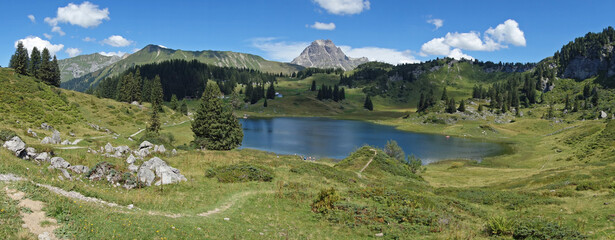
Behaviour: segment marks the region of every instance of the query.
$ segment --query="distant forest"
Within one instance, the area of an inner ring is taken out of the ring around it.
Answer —
[[[159,78],[163,89],[163,97],[165,101],[170,101],[173,94],[179,99],[187,98],[199,98],[204,91],[205,85],[208,80],[216,81],[222,93],[226,94],[232,94],[237,84],[263,86],[269,83],[274,83],[278,74],[264,73],[259,71],[248,69],[229,67],[219,67],[202,63],[195,60],[191,61],[179,60],[170,60],[165,62],[149,64],[134,67],[117,76],[104,79],[95,89],[91,89],[87,91],[100,97],[115,99],[123,101],[144,101],[149,102],[151,87],[155,78]]]

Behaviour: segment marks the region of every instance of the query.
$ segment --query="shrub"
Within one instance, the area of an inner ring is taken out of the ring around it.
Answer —
[[[531,220],[521,222],[515,227],[513,235],[513,239],[549,239],[553,240],[560,239],[585,239],[586,237],[576,230],[566,226],[561,225],[557,223],[544,221],[545,220]]]
[[[139,142],[148,141],[154,144],[158,145],[173,146],[174,141],[175,143],[175,138],[173,134],[169,133],[158,133],[150,132],[146,131],[146,132],[139,140]]]
[[[0,130],[0,140],[7,141],[18,135],[14,132],[15,131],[5,129],[1,129],[3,130]]]
[[[321,190],[318,196],[311,205],[312,209],[313,212],[326,214],[327,213],[331,211],[335,208],[334,204],[341,199],[338,193],[335,189],[336,188],[330,187],[332,188]]]
[[[389,156],[401,162],[405,162],[405,154],[403,150],[398,144],[395,140],[388,140],[383,151]]]
[[[485,230],[489,236],[503,236],[510,235],[512,234],[516,224],[514,220],[511,220],[505,217],[498,216],[489,218],[485,226]]]
[[[271,169],[265,167],[252,164],[234,164],[236,165],[225,166],[207,170],[204,176],[211,178],[216,177],[219,182],[227,183],[244,182],[254,181],[271,182],[274,177],[273,172]]]

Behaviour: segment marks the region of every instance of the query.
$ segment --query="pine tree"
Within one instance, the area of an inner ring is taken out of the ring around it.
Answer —
[[[254,91],[253,86],[251,83],[248,83],[246,87],[245,93],[244,102],[251,102],[253,91]]]
[[[272,82],[267,89],[266,98],[270,99],[274,99],[275,97],[275,91],[276,93],[274,86],[274,85]]]
[[[160,76],[156,75],[153,80],[152,85],[151,94],[151,100],[152,106],[156,106],[155,110],[160,111],[162,111],[163,95],[163,89],[161,83]]]
[[[188,109],[187,104],[185,98],[183,101],[182,99],[182,103],[180,109],[181,113],[185,115],[188,115]]]
[[[152,105],[152,111],[150,120],[149,125],[147,128],[147,131],[148,133],[158,135],[159,131],[161,126],[158,114],[159,114],[159,111],[157,109],[159,108],[158,104],[160,104],[158,102],[154,102]]]
[[[455,102],[453,98],[452,97],[449,101],[447,109],[446,108],[447,113],[451,113],[451,114],[456,112],[456,106]]]
[[[419,102],[417,108],[417,112],[422,112],[424,109],[424,103],[425,103],[424,99],[424,95],[425,94],[421,93]]]
[[[41,55],[41,65],[39,71],[40,80],[47,84],[52,85],[53,85],[54,81],[54,69],[52,65],[51,58],[50,54],[47,48],[44,48]]]
[[[10,67],[14,69],[16,73],[23,75],[27,75],[28,74],[28,70],[29,58],[27,51],[24,47],[23,43],[20,41],[17,46],[15,53],[11,59]]]
[[[373,104],[369,95],[367,95],[364,103],[364,108],[370,110],[368,111],[373,111]]]
[[[176,95],[174,94],[172,94],[170,104],[171,109],[176,110],[178,110],[179,105],[178,104],[178,100]]]
[[[570,110],[570,102],[569,95],[566,95],[565,101],[565,105],[564,109],[566,110]]]
[[[345,100],[345,89],[343,88],[341,88],[339,92],[339,96],[338,98],[341,102],[341,100]]]
[[[38,73],[41,66],[41,54],[37,47],[34,47],[30,55],[30,60],[29,75],[35,77],[35,78],[39,78],[39,74]]]
[[[598,92],[596,87],[595,86],[592,92],[591,101],[593,106],[596,107],[598,106],[599,96]]]
[[[230,107],[226,106],[219,97],[221,93],[218,86],[214,83],[208,83],[202,96],[200,106],[192,123],[192,130],[195,135],[195,143],[200,146],[210,150],[230,150],[240,145],[243,138],[243,134],[241,126],[238,121],[233,115]]]
[[[267,102],[267,98],[265,98],[263,105],[263,107],[267,107],[268,106]]]
[[[483,110],[483,105],[481,104],[479,104],[478,108],[478,112],[482,112]]]
[[[333,90],[332,95],[333,95],[332,98],[335,102],[338,102],[340,100],[339,97],[339,89],[338,85],[335,85]]]
[[[61,75],[59,67],[56,56],[54,54],[53,59],[51,64],[52,70],[52,79],[51,81],[53,86],[60,87],[61,81]]]
[[[456,109],[460,112],[465,112],[465,105],[464,100],[461,100],[460,103],[459,107]]]
[[[142,97],[141,98],[142,91],[143,93],[142,84],[142,79],[139,68],[138,67],[133,77],[131,83],[131,89],[130,93],[131,97],[131,102],[134,101],[140,101]]]
[[[310,91],[316,91],[316,84],[315,80],[313,80],[311,86]]]
[[[445,86],[442,93],[441,100],[443,100],[444,102],[448,102],[447,90]]]
[[[575,100],[573,110],[572,108],[572,112],[578,112],[579,110],[579,100],[577,100],[579,99]]]

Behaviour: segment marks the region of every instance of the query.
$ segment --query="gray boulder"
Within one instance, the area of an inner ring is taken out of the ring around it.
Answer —
[[[61,145],[71,145],[71,142],[68,140],[63,140],[65,141],[61,142]]]
[[[608,117],[606,116],[608,116],[606,112],[602,111],[600,111],[600,118],[603,119]]]
[[[53,128],[52,126],[47,124],[48,123],[42,123],[41,125],[41,129],[48,130],[52,130]]]
[[[33,129],[28,128],[27,133],[31,136],[36,138],[37,137],[38,137],[37,133],[32,130]]]
[[[134,157],[135,156],[131,154],[126,160],[127,163],[129,164],[133,164],[136,160],[136,158]]]
[[[82,165],[74,165],[76,166],[71,166],[67,168],[75,173],[80,174],[87,173],[89,171],[89,167]]]
[[[125,145],[121,146],[119,146],[114,148],[114,149],[116,152],[120,152],[122,154],[127,153],[131,151],[129,147]]]
[[[162,154],[163,154],[167,151],[166,150],[164,146],[165,145],[158,145],[160,146],[155,146],[158,148],[154,151]]]
[[[150,153],[148,148],[144,148],[134,152],[136,156],[137,157],[142,159],[148,156]]]
[[[27,147],[26,150],[26,159],[33,159],[37,156],[36,149],[35,149],[31,147]]]
[[[13,138],[7,141],[3,144],[3,147],[6,148],[15,154],[15,156],[22,158],[26,157],[26,150],[25,152],[26,145],[18,136],[14,136]]]
[[[175,156],[176,154],[177,156],[177,151],[178,150],[174,149],[171,151],[171,155]]]
[[[50,137],[47,137],[43,138],[43,140],[41,140],[41,144],[52,144],[52,139]]]
[[[120,172],[115,171],[117,170],[111,169],[108,173],[106,177],[106,179],[109,183],[114,184],[120,181],[122,177]]]
[[[69,163],[62,158],[60,157],[54,157],[50,159],[51,167],[58,169],[65,169],[71,166],[70,163]]]
[[[132,164],[131,163],[128,167],[128,170],[132,172],[137,172],[139,170],[139,166]]]
[[[155,179],[155,175],[153,171],[149,169],[142,166],[138,169],[138,170],[137,174],[139,182],[141,182],[148,186],[152,186],[151,185]]]
[[[113,146],[109,143],[107,143],[104,147],[106,153],[113,153],[114,151],[114,150]]]
[[[56,130],[54,130],[54,131],[51,138],[52,142],[52,144],[59,144],[61,143],[61,139],[60,132]]]
[[[135,101],[133,101],[132,100],[131,105],[139,106],[140,105],[139,102]]]
[[[141,143],[139,147],[139,150],[144,149],[149,149],[154,147],[154,144],[153,144],[148,141],[145,141]]]
[[[157,176],[160,180],[155,183],[157,185],[163,184],[162,185],[174,183],[187,180],[184,176],[180,174],[179,170],[168,166],[166,162],[156,156],[147,161],[142,164],[139,169],[138,173],[140,181],[145,183],[148,186],[150,186]]]
[[[39,154],[33,159],[40,162],[46,162],[50,161],[50,154],[46,152],[44,152]]]
[[[71,180],[72,180],[72,178],[69,172],[65,169],[60,169],[60,170],[65,178]]]

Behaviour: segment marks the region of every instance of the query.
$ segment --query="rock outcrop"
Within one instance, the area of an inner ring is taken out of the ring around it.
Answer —
[[[345,55],[343,51],[330,40],[316,40],[309,45],[299,56],[294,59],[291,63],[306,67],[327,68],[341,68],[347,71],[351,70],[361,64],[369,61],[366,57],[356,58],[351,58]]]
[[[26,144],[17,136],[16,136],[11,139],[7,141],[3,144],[3,147],[6,148],[15,154],[15,156],[22,158],[26,157],[27,152],[25,151],[26,149]]]
[[[180,172],[178,169],[168,166],[166,162],[159,158],[155,157],[147,161],[142,164],[139,168],[138,173],[138,180],[148,186],[152,184],[157,177],[160,179],[154,185],[165,185],[187,180]]]

